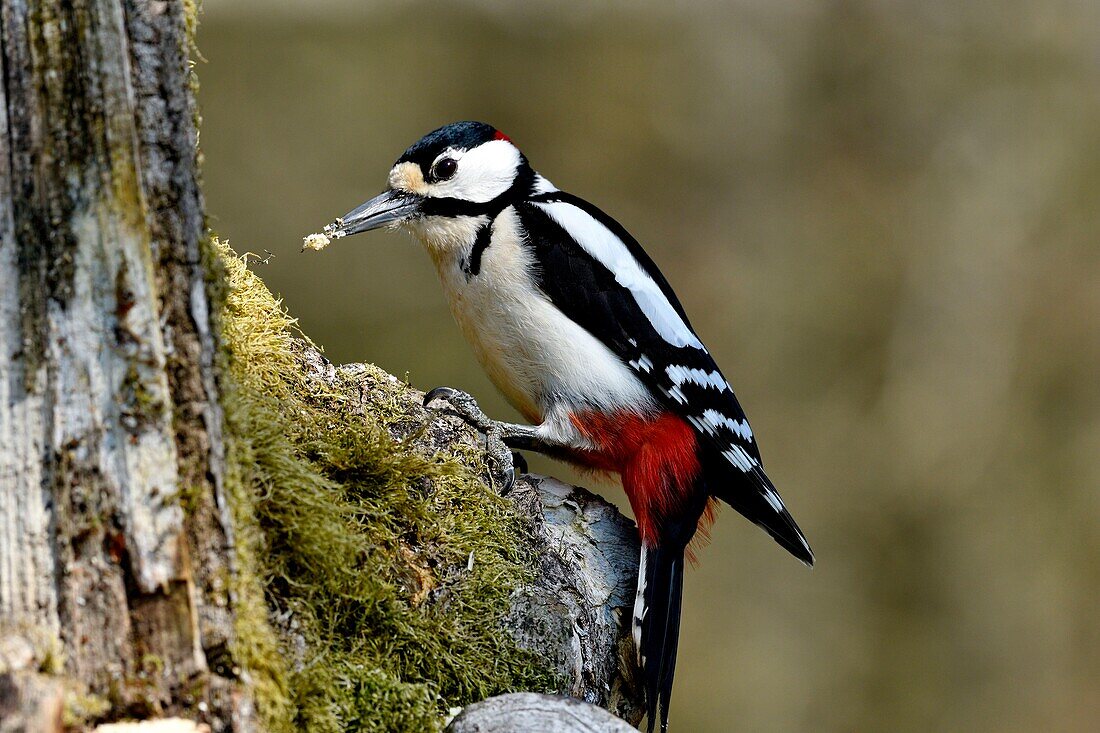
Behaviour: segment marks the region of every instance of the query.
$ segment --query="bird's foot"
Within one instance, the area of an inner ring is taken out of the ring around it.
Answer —
[[[485,451],[490,470],[489,475],[494,485],[498,487],[501,495],[507,495],[514,485],[517,464],[522,472],[526,472],[526,461],[517,453],[513,453],[504,441],[506,424],[489,418],[481,409],[474,398],[466,392],[448,387],[437,387],[425,394],[423,405],[428,408],[435,400],[446,402],[454,413],[464,421],[486,436]]]

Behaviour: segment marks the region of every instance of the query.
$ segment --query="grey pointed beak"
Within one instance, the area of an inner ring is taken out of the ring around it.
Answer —
[[[380,194],[336,220],[324,229],[326,235],[334,239],[376,229],[413,218],[419,213],[422,197],[390,189]]]

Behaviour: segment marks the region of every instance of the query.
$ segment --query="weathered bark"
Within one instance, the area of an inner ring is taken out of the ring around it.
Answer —
[[[18,636],[0,637],[0,733],[18,733],[22,731],[55,730],[61,726],[63,719],[63,690],[61,681],[38,673],[36,665],[35,650],[26,638]]]
[[[235,562],[232,515],[222,483],[226,468],[216,360],[218,346],[205,279],[203,205],[198,185],[195,108],[189,82],[187,12],[178,2],[0,0],[0,102],[0,328],[0,731],[59,730],[62,710],[85,721],[181,716],[220,731],[257,729],[248,672],[233,659]],[[637,554],[634,530],[613,508],[587,493],[552,480],[527,477],[513,491],[514,504],[529,521],[539,571],[536,582],[515,592],[508,625],[518,644],[547,656],[566,692],[638,718],[637,696],[630,687],[632,661],[626,632]],[[402,391],[407,419],[393,436],[423,441],[423,451],[479,438],[459,420],[425,413],[414,390]],[[394,406],[371,404],[371,380],[393,378],[354,364],[340,369],[361,381],[361,413]],[[303,345],[303,366],[316,380],[327,380],[337,368]]]
[[[0,6],[4,116],[0,120],[0,494],[0,613],[4,634],[59,643],[65,674],[122,711],[143,715],[193,711],[202,702],[213,721],[248,720],[247,697],[239,683],[210,664],[232,633],[225,580],[231,532],[220,496],[220,419],[215,389],[214,345],[200,259],[203,213],[197,178],[194,104],[189,87],[187,18],[180,3],[98,0],[65,3],[6,0]],[[178,498],[185,491],[198,508],[185,516]]]
[[[636,528],[610,504],[587,491],[550,478],[531,475],[518,482],[510,497],[523,515],[530,518],[540,566],[535,583],[516,592],[507,627],[523,647],[540,650],[553,657],[559,678],[569,681],[559,692],[612,710],[625,719],[635,721],[641,719],[640,690],[635,685],[635,652],[630,630],[639,552]]]

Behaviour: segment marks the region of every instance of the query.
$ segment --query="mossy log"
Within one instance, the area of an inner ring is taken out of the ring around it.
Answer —
[[[520,649],[530,651],[552,675],[552,687],[572,697],[609,708],[635,722],[643,716],[634,680],[634,652],[627,621],[632,609],[639,551],[636,528],[611,504],[585,490],[545,476],[519,475],[506,497],[523,523],[517,542],[534,570],[511,590],[507,613],[500,622],[501,630],[512,637]],[[381,419],[393,441],[424,456],[455,456],[482,481],[490,493],[500,485],[481,452],[484,438],[454,414],[427,411],[422,405],[424,395],[371,364],[332,365],[310,344],[298,341],[296,350],[304,372],[332,389],[340,389],[341,377],[353,386],[355,396],[344,407],[372,422]],[[468,571],[479,562],[474,550],[465,564]]]
[[[419,730],[440,729],[445,711],[510,689],[553,691],[599,704],[634,722],[641,716],[629,628],[638,546],[634,526],[606,502],[585,491],[545,477],[521,476],[505,499],[498,494],[500,480],[485,463],[484,438],[455,415],[423,408],[423,393],[370,364],[333,365],[295,329],[295,323],[252,271],[224,245],[216,244],[224,287],[221,327],[227,359],[225,397],[229,466],[227,490],[234,508],[241,597],[262,577],[267,610],[238,625],[237,661],[253,670],[259,707],[270,729],[345,730]]]
[[[454,417],[426,412],[418,392],[370,365],[329,365],[242,260],[207,235],[198,180],[197,117],[189,59],[195,8],[189,2],[0,0],[0,57],[4,113],[0,118],[0,487],[0,731],[80,730],[116,720],[179,717],[216,731],[439,731],[449,710],[503,692],[524,689],[572,694],[637,719],[630,646],[624,634],[638,548],[630,524],[596,497],[547,478],[523,477],[507,500],[497,494],[476,434]]]

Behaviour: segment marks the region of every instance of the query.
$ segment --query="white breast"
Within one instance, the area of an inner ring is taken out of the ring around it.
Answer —
[[[514,209],[507,208],[496,218],[490,244],[483,253],[479,275],[469,278],[462,268],[463,257],[469,255],[469,246],[462,249],[429,246],[454,317],[489,377],[516,409],[561,440],[574,432],[567,415],[574,410],[628,408],[649,412],[656,406],[646,387],[618,357],[583,328],[569,319],[536,288],[531,278],[532,262],[530,253],[522,246],[521,229]],[[472,244],[479,222],[470,218],[467,242]],[[462,225],[453,219],[451,229]]]

